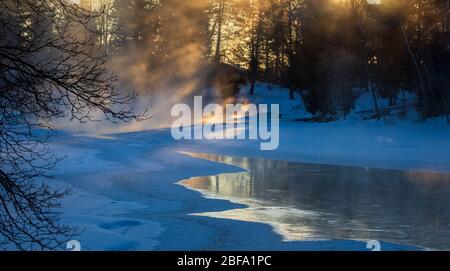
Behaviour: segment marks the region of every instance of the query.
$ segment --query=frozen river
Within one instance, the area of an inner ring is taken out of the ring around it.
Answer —
[[[202,213],[199,215],[214,217],[266,223],[270,224],[288,240],[328,239],[333,240],[381,240],[400,244],[417,246],[435,249],[450,249],[450,174],[378,169],[355,167],[319,165],[272,160],[201,154],[189,154],[194,157],[236,166],[247,170],[240,173],[231,173],[205,177],[192,178],[181,183],[187,187],[200,191],[208,197],[217,197],[248,205],[248,208],[241,208],[218,212]]]

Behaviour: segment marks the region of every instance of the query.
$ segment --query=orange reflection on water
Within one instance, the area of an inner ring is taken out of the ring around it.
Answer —
[[[240,208],[219,212],[201,213],[196,215],[255,222],[267,223],[286,240],[336,239],[347,240],[381,240],[401,244],[437,249],[450,249],[450,174],[393,170],[297,163],[282,161],[215,155],[186,153],[190,156],[240,167],[244,172],[196,178],[180,182],[186,187],[200,192],[206,197],[223,199],[249,206],[245,208]]]

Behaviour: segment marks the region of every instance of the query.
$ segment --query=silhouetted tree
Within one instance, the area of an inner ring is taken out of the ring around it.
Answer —
[[[133,113],[130,106],[136,96],[132,93],[123,93],[115,88],[117,77],[106,68],[104,49],[97,44],[99,34],[93,22],[101,16],[101,12],[91,12],[83,10],[71,2],[63,0],[0,0],[0,27],[2,35],[0,39],[0,243],[9,246],[14,245],[17,249],[32,250],[37,249],[48,250],[57,249],[75,233],[73,228],[59,224],[57,211],[59,200],[69,191],[53,189],[42,180],[46,171],[54,166],[58,159],[46,147],[46,138],[40,128],[52,128],[51,124],[54,119],[66,116],[81,122],[95,120],[95,112],[101,112],[104,118],[114,121],[129,121],[139,119],[145,116]]]

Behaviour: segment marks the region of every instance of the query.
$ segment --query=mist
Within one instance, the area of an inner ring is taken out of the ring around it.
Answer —
[[[112,72],[118,75],[116,86],[122,93],[135,93],[137,97],[133,104],[129,105],[137,112],[148,112],[145,120],[126,123],[113,123],[105,121],[82,123],[65,119],[55,121],[55,127],[59,129],[72,130],[80,133],[99,134],[118,132],[126,132],[159,128],[169,127],[172,121],[170,111],[173,105],[180,103],[192,104],[194,95],[204,95],[212,101],[217,100],[216,90],[207,81],[212,69],[207,59],[208,49],[208,18],[206,13],[208,1],[187,1],[173,0],[166,1],[111,1],[107,6],[110,21],[101,23],[105,24],[109,32],[99,40],[108,52],[108,66]],[[103,115],[99,111],[92,114],[96,120],[104,120]]]
[[[219,103],[234,102],[241,86],[250,82],[250,95],[254,95],[255,82],[263,82],[280,85],[290,90],[290,98],[295,97],[294,92],[301,93],[303,103],[310,113],[326,120],[345,118],[353,108],[355,101],[362,91],[371,91],[375,105],[378,98],[388,98],[393,106],[396,102],[401,89],[407,89],[416,94],[418,108],[424,119],[445,114],[449,120],[448,69],[448,8],[438,1],[427,1],[426,5],[415,5],[416,1],[394,0],[375,1],[325,0],[199,0],[192,1],[171,0],[95,1],[84,8],[96,10],[99,2],[106,4],[104,17],[91,23],[99,30],[98,44],[106,51],[109,69],[120,77],[115,86],[123,93],[137,93],[137,98],[131,106],[138,112],[148,111],[148,119],[138,122],[124,123],[98,122],[82,124],[64,119],[56,122],[56,127],[90,133],[124,132],[169,127],[173,120],[170,116],[170,110],[176,103],[192,104],[194,95],[202,95],[206,103]],[[103,120],[102,114],[98,113],[96,119]],[[373,116],[380,119],[380,111]]]

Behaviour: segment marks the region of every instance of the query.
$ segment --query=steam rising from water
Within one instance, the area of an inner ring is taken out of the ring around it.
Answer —
[[[79,122],[66,119],[59,120],[54,123],[56,128],[75,131],[80,133],[97,134],[134,131],[158,128],[169,127],[172,121],[170,111],[173,105],[180,103],[191,104],[194,94],[203,94],[210,97],[215,97],[214,92],[211,88],[207,88],[205,81],[208,74],[208,65],[205,56],[207,55],[205,45],[206,25],[204,16],[199,16],[199,11],[205,8],[206,1],[185,1],[176,0],[154,7],[149,16],[143,17],[142,20],[151,20],[165,18],[158,32],[151,28],[152,33],[143,33],[143,39],[129,41],[119,54],[112,55],[109,63],[111,70],[118,74],[121,79],[118,83],[118,88],[125,93],[133,91],[138,93],[137,101],[132,105],[137,114],[148,109],[150,119],[139,122],[122,123],[116,124],[106,121],[79,124]],[[96,119],[103,120],[104,116],[99,112],[92,112]],[[131,17],[127,20],[137,19]]]

